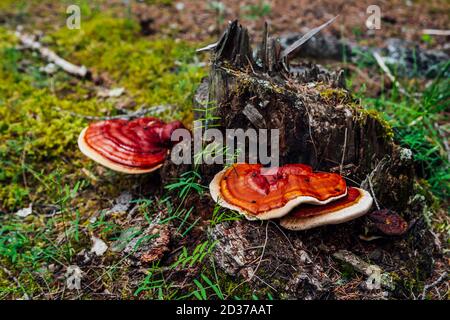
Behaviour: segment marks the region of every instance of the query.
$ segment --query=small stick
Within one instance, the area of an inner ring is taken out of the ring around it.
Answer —
[[[369,185],[374,201],[375,204],[377,208],[377,210],[380,210],[380,207],[376,198],[373,188],[371,180],[370,175],[368,175],[368,179]]]
[[[345,138],[343,149],[342,157],[340,165],[340,174],[342,177],[343,165],[345,159],[345,155],[347,143],[347,132],[348,128],[346,126],[345,130],[345,134],[344,138]]]
[[[383,58],[380,56],[378,52],[373,52],[372,54],[380,67],[386,74],[388,77],[394,84],[399,90],[402,94],[412,98],[417,101],[417,99],[409,94],[398,81],[392,73],[384,62]]]
[[[447,278],[448,274],[447,272],[444,272],[437,280],[432,283],[428,285],[425,285],[422,292],[421,299],[424,300],[426,295],[426,292],[430,289],[436,286],[440,283]]]
[[[267,243],[268,239],[268,229],[269,223],[266,223],[265,234],[265,240],[262,249],[261,257],[260,255],[259,261],[255,269],[253,270],[252,275],[249,280],[250,281],[252,280],[259,268],[265,253]]]
[[[421,33],[429,35],[446,36],[450,36],[450,30],[446,30],[432,29],[425,29],[421,31],[423,32]]]
[[[147,108],[142,107],[135,111],[126,114],[114,116],[106,117],[108,116],[94,116],[84,115],[67,110],[62,109],[58,107],[55,107],[56,110],[67,113],[72,116],[84,118],[90,120],[103,120],[124,119],[128,119],[140,117],[145,115],[151,111],[153,114],[162,112],[175,107],[171,105],[160,105],[158,106],[154,106]]]
[[[54,52],[48,48],[43,46],[42,44],[34,39],[34,37],[26,34],[22,34],[18,29],[15,33],[24,47],[37,51],[42,57],[48,61],[53,63],[59,67],[66,72],[72,75],[83,78],[87,77],[90,73],[88,69],[84,66],[78,66],[71,63],[67,61],[59,56]]]

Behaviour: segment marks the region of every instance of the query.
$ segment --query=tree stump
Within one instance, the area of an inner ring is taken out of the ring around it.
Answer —
[[[209,78],[204,80],[195,97],[195,106],[197,110],[212,108],[213,116],[219,119],[210,121],[223,131],[227,129],[278,129],[280,133],[279,145],[280,165],[291,163],[307,163],[317,170],[340,172],[359,185],[384,157],[395,157],[402,149],[395,145],[392,139],[393,134],[391,129],[378,113],[366,110],[356,102],[344,87],[343,72],[330,72],[320,66],[306,63],[293,66],[289,65],[278,42],[268,36],[267,26],[263,34],[263,39],[254,57],[250,44],[247,30],[234,21],[229,26],[214,50]],[[373,179],[374,184],[381,183],[389,190],[396,190],[398,196],[394,199],[387,194],[380,194],[379,202],[386,205],[394,204],[398,210],[404,209],[412,186],[413,167],[409,158],[402,158],[389,168],[384,168],[384,176],[391,173],[395,176],[403,174],[400,185],[396,179],[391,179],[389,187],[378,179]],[[208,182],[221,166],[203,166],[203,174]],[[203,116],[197,112],[196,118]]]
[[[211,108],[213,117],[204,124],[208,127],[213,125],[224,133],[226,129],[279,129],[280,135],[279,145],[280,165],[291,163],[307,163],[316,170],[339,172],[346,178],[349,185],[357,185],[373,191],[381,207],[397,210],[409,222],[415,222],[407,235],[397,238],[374,237],[374,241],[367,241],[368,219],[364,217],[341,225],[324,227],[303,232],[287,232],[280,229],[276,222],[255,222],[243,221],[220,224],[208,230],[211,237],[219,241],[214,255],[216,262],[225,272],[249,282],[256,288],[270,288],[286,298],[333,298],[338,272],[342,264],[331,257],[339,250],[351,251],[369,263],[377,263],[382,270],[400,278],[405,277],[421,282],[429,273],[435,248],[432,239],[420,212],[426,208],[425,204],[412,201],[414,193],[414,174],[411,152],[394,144],[392,130],[378,113],[366,110],[355,101],[345,86],[342,72],[331,72],[318,65],[310,64],[290,65],[286,51],[282,51],[279,43],[268,35],[267,24],[263,32],[262,40],[254,55],[247,30],[234,20],[213,49],[210,76],[202,82],[194,99],[197,119],[204,117],[205,108]],[[200,170],[206,185],[220,169],[222,165],[201,165]],[[180,174],[179,169],[167,162],[162,174],[165,178]],[[391,291],[393,295],[400,295],[407,291],[401,284]],[[419,278],[405,271],[416,269],[420,265],[423,271]],[[367,295],[363,285],[357,289],[359,297]],[[370,293],[378,298],[386,287]],[[421,248],[421,254],[415,255],[417,246]],[[394,261],[392,266],[387,261]]]

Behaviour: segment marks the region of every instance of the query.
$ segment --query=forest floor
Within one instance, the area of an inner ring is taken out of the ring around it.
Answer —
[[[208,75],[208,55],[194,50],[216,41],[229,20],[237,18],[254,33],[268,20],[273,34],[281,35],[313,28],[340,13],[340,18],[323,33],[366,47],[381,47],[392,37],[412,41],[419,49],[440,51],[449,54],[448,37],[423,34],[424,29],[448,30],[449,1],[379,1],[383,16],[381,30],[369,30],[365,27],[367,2],[363,1],[183,1],[157,0],[140,2],[115,0],[91,1],[27,1],[3,0],[0,4],[0,299],[147,299],[212,298],[263,299],[282,298],[268,285],[263,291],[222,272],[210,261],[216,243],[206,235],[206,230],[225,221],[235,221],[241,218],[230,212],[196,212],[196,208],[175,208],[171,197],[189,198],[189,192],[208,197],[206,188],[196,182],[195,176],[186,176],[166,186],[167,192],[160,192],[158,174],[127,176],[110,171],[85,158],[78,150],[76,142],[79,132],[90,122],[107,117],[130,113],[141,108],[166,120],[179,119],[188,125],[193,119],[193,95],[202,78]],[[366,109],[379,111],[393,128],[396,142],[413,150],[419,184],[431,204],[423,214],[443,253],[435,259],[432,274],[426,282],[409,284],[409,293],[403,298],[420,298],[424,287],[438,279],[449,270],[448,248],[450,231],[448,196],[450,191],[449,156],[449,61],[439,66],[440,73],[428,78],[417,72],[411,76],[398,78],[401,84],[400,90],[379,67],[372,56],[363,55],[356,61],[319,61],[330,70],[345,69],[347,77],[347,86]],[[80,79],[52,67],[35,52],[23,48],[14,33],[19,25],[25,32],[36,34],[40,42],[74,64],[86,66],[92,73],[91,79]],[[334,299],[384,298],[382,294],[377,296],[365,296],[354,290],[364,278],[338,263],[329,262],[335,277]],[[81,30],[71,30],[66,27],[66,7],[75,3],[81,7]],[[424,298],[449,299],[449,284],[443,279],[428,289]],[[80,281],[79,289],[69,286],[70,281]],[[174,235],[167,239],[160,236],[166,232]],[[158,244],[154,244],[155,233],[160,235]],[[160,221],[175,221],[167,227]],[[153,257],[142,261],[143,253]]]

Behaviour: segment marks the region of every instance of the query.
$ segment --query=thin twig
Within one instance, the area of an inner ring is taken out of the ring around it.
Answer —
[[[343,162],[344,164],[346,150],[347,144],[347,133],[348,129],[346,126],[345,131],[344,140],[345,138],[343,149],[341,161],[340,166],[340,174],[342,177],[343,166]]]
[[[58,111],[63,112],[75,117],[79,117],[84,118],[90,120],[96,120],[100,121],[102,120],[125,119],[129,119],[136,118],[144,116],[149,113],[155,114],[157,113],[161,113],[169,109],[175,108],[175,106],[169,105],[157,105],[159,106],[154,106],[147,108],[142,107],[135,111],[120,115],[114,116],[92,116],[80,114],[72,111],[62,109],[58,107],[53,107]]]
[[[18,30],[14,33],[18,38],[24,47],[37,51],[43,58],[52,63],[56,65],[66,72],[72,75],[83,78],[87,77],[90,73],[88,69],[84,66],[78,66],[67,61],[59,56],[54,52],[48,48],[42,45],[40,42],[36,41],[32,35],[24,34]]]
[[[263,246],[262,252],[258,263],[255,269],[253,270],[252,275],[249,279],[250,282],[256,274],[256,273],[260,266],[262,260],[264,256],[267,243],[268,239],[268,227],[269,223],[266,223],[265,234],[265,240]]]
[[[258,276],[255,275],[256,280],[257,279],[267,286],[273,290],[273,291],[277,292],[279,291],[275,289],[277,288],[275,288],[268,283]]]
[[[444,272],[437,280],[430,284],[429,285],[425,285],[422,292],[421,299],[424,300],[426,295],[426,292],[430,289],[436,286],[441,283],[441,282],[447,278],[448,274],[447,272]]]
[[[418,100],[414,97],[408,92],[405,89],[398,81],[388,68],[383,59],[379,54],[378,52],[374,51],[372,54],[380,67],[386,74],[388,77],[394,84],[399,90],[402,94],[408,97],[412,98],[417,101]]]
[[[432,29],[426,29],[422,30],[423,35],[424,34],[431,35],[446,36],[450,36],[450,30],[446,30]]]
[[[370,175],[367,176],[370,189],[371,192],[374,200],[374,202],[377,208],[377,210],[380,210],[380,206],[379,205],[376,197],[374,192],[371,180]]]
[[[259,258],[259,261],[256,267],[252,272],[252,273],[251,277],[243,281],[233,288],[229,294],[229,295],[237,289],[246,283],[251,281],[255,275],[263,259],[264,254],[268,239],[268,227],[269,223],[267,221],[266,228],[266,234],[262,252]]]
[[[312,133],[311,122],[312,118],[309,112],[309,109],[306,105],[305,109],[308,116],[308,126],[309,136],[314,149],[316,160],[318,158],[318,154],[316,145],[313,138]]]

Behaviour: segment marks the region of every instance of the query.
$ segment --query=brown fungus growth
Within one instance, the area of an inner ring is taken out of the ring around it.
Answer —
[[[380,209],[382,210],[377,210],[371,213],[368,217],[373,223],[376,228],[386,235],[392,236],[396,236],[403,235],[408,229],[408,223],[397,213],[387,209]]]

